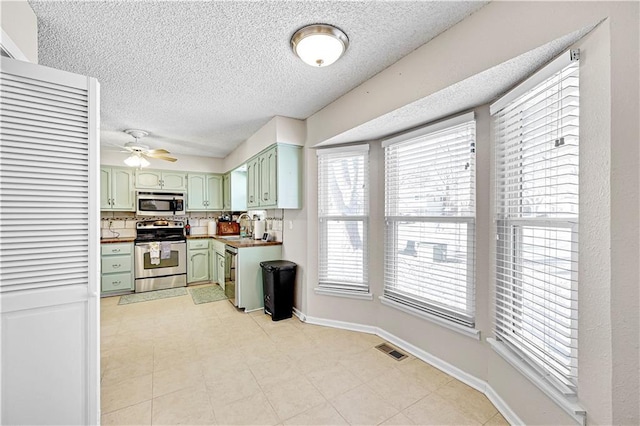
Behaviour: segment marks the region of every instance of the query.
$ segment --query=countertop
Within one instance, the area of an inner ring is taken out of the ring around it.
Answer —
[[[263,246],[282,245],[282,242],[272,241],[267,242],[260,240],[256,240],[249,238],[245,238],[234,240],[230,240],[207,235],[192,235],[185,237],[188,239],[207,239],[211,238],[237,248],[258,247]],[[101,244],[120,243],[132,243],[136,239],[133,237],[124,237],[120,238],[104,238],[100,240]]]
[[[101,244],[120,243],[130,243],[134,242],[135,238],[133,237],[123,237],[121,238],[102,238],[100,241]]]
[[[260,240],[256,240],[249,238],[245,238],[232,240],[216,237],[218,236],[200,235],[191,235],[186,237],[189,239],[196,239],[211,238],[230,246],[238,248],[256,247],[265,246],[278,245],[282,245],[282,242],[272,241],[267,242]]]

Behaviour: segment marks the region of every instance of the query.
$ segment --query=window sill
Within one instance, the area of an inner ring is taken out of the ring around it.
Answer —
[[[315,294],[330,296],[347,298],[363,300],[373,300],[373,294],[369,292],[364,293],[364,292],[351,291],[345,290],[329,289],[318,287],[314,288]]]
[[[418,310],[380,295],[379,299],[383,305],[391,307],[399,310],[414,316],[428,321],[444,327],[476,340],[480,340],[480,330],[475,329],[451,322],[434,315]]]
[[[531,382],[555,403],[573,418],[579,424],[586,425],[586,411],[578,403],[573,400],[575,397],[564,394],[548,381],[545,377],[535,370],[505,345],[493,338],[486,338],[487,341],[495,352],[521,374]]]

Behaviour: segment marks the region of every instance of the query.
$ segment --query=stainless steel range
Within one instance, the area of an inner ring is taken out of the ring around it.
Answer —
[[[135,241],[135,291],[140,292],[186,286],[187,259],[186,250],[186,240],[184,234],[184,225],[183,221],[159,220],[150,220],[148,221],[139,221],[136,226],[137,234]]]

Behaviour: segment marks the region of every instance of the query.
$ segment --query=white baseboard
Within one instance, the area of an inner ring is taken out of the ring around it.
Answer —
[[[396,336],[379,328],[377,335],[414,356],[446,373],[460,381],[477,390],[485,394],[487,383],[445,361],[414,345],[401,339]]]
[[[375,334],[419,359],[437,368],[482,393],[487,397],[506,420],[512,425],[523,425],[524,423],[499,395],[495,391],[488,383],[462,370],[416,346],[380,328],[372,326],[355,323],[306,316],[301,312],[294,308],[294,314],[307,323],[353,331]]]
[[[300,321],[305,322],[307,321],[307,319],[306,315],[299,310],[297,308],[293,307],[293,313]]]
[[[486,389],[484,393],[485,395],[492,403],[498,410],[500,413],[510,425],[526,425],[517,415],[507,404],[495,391],[490,385],[486,384]]]
[[[342,329],[367,333],[370,334],[378,334],[378,329],[376,327],[355,323],[346,322],[334,320],[324,319],[315,317],[311,317],[307,316],[306,322],[312,324],[325,326]]]

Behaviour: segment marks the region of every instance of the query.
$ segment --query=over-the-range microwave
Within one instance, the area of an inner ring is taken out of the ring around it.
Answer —
[[[137,206],[136,211],[137,216],[166,216],[185,215],[186,197],[184,193],[152,192],[137,192],[136,203]]]

